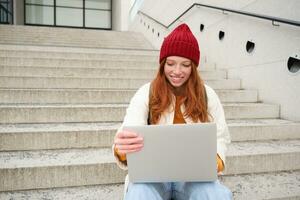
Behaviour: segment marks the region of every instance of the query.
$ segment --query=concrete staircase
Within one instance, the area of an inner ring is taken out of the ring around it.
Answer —
[[[56,28],[7,26],[0,26],[0,199],[102,199],[113,200],[122,199],[124,177],[126,173],[117,167],[111,153],[110,147],[115,133],[123,118],[127,104],[137,88],[153,78],[157,69],[158,54],[140,34],[102,31]],[[258,102],[258,91],[241,89],[241,80],[228,80],[226,71],[213,68],[212,66],[201,66],[199,72],[208,84],[216,90],[223,104],[232,139],[227,156],[227,168],[220,180],[232,190],[235,199],[300,199],[300,123],[279,119],[280,106]]]

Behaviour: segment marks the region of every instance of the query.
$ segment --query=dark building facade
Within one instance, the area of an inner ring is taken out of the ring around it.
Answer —
[[[18,24],[47,26],[62,27],[91,28],[112,30],[112,0],[27,0],[21,1],[5,0],[1,0],[0,9],[0,16],[2,24]],[[18,23],[14,22],[14,15],[18,15],[20,19],[20,17],[23,13],[22,19],[23,23],[19,21]]]

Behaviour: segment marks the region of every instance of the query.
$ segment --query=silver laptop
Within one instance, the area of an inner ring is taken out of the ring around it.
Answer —
[[[196,124],[157,125],[127,126],[122,129],[126,130],[133,131],[143,136],[144,140],[144,148],[139,152],[127,154],[128,173],[130,182],[183,182],[206,181],[213,181],[217,179],[216,158],[217,154],[216,129],[216,123],[198,123]]]

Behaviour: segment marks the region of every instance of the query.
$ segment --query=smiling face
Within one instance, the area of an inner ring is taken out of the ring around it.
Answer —
[[[164,72],[167,79],[177,92],[181,92],[183,88],[183,86],[189,78],[192,70],[192,64],[191,60],[183,57],[175,56],[169,56],[168,58],[167,56],[166,62],[164,66]]]

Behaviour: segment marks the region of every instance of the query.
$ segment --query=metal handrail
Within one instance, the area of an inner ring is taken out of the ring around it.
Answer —
[[[135,0],[129,11],[129,13],[131,13],[133,8],[135,7],[137,0]]]
[[[206,7],[208,8],[220,10],[234,13],[248,16],[258,18],[272,21],[272,22],[274,26],[274,22],[279,22],[287,24],[296,26],[300,26],[300,22],[298,21],[291,20],[287,19],[274,17],[263,15],[256,14],[248,12],[230,9],[219,7],[207,5],[204,4],[194,3],[180,15],[168,25],[166,25],[153,18],[145,13],[141,11],[138,12],[141,13],[154,21],[159,24],[168,29],[171,26],[179,19],[195,6],[200,7]]]

